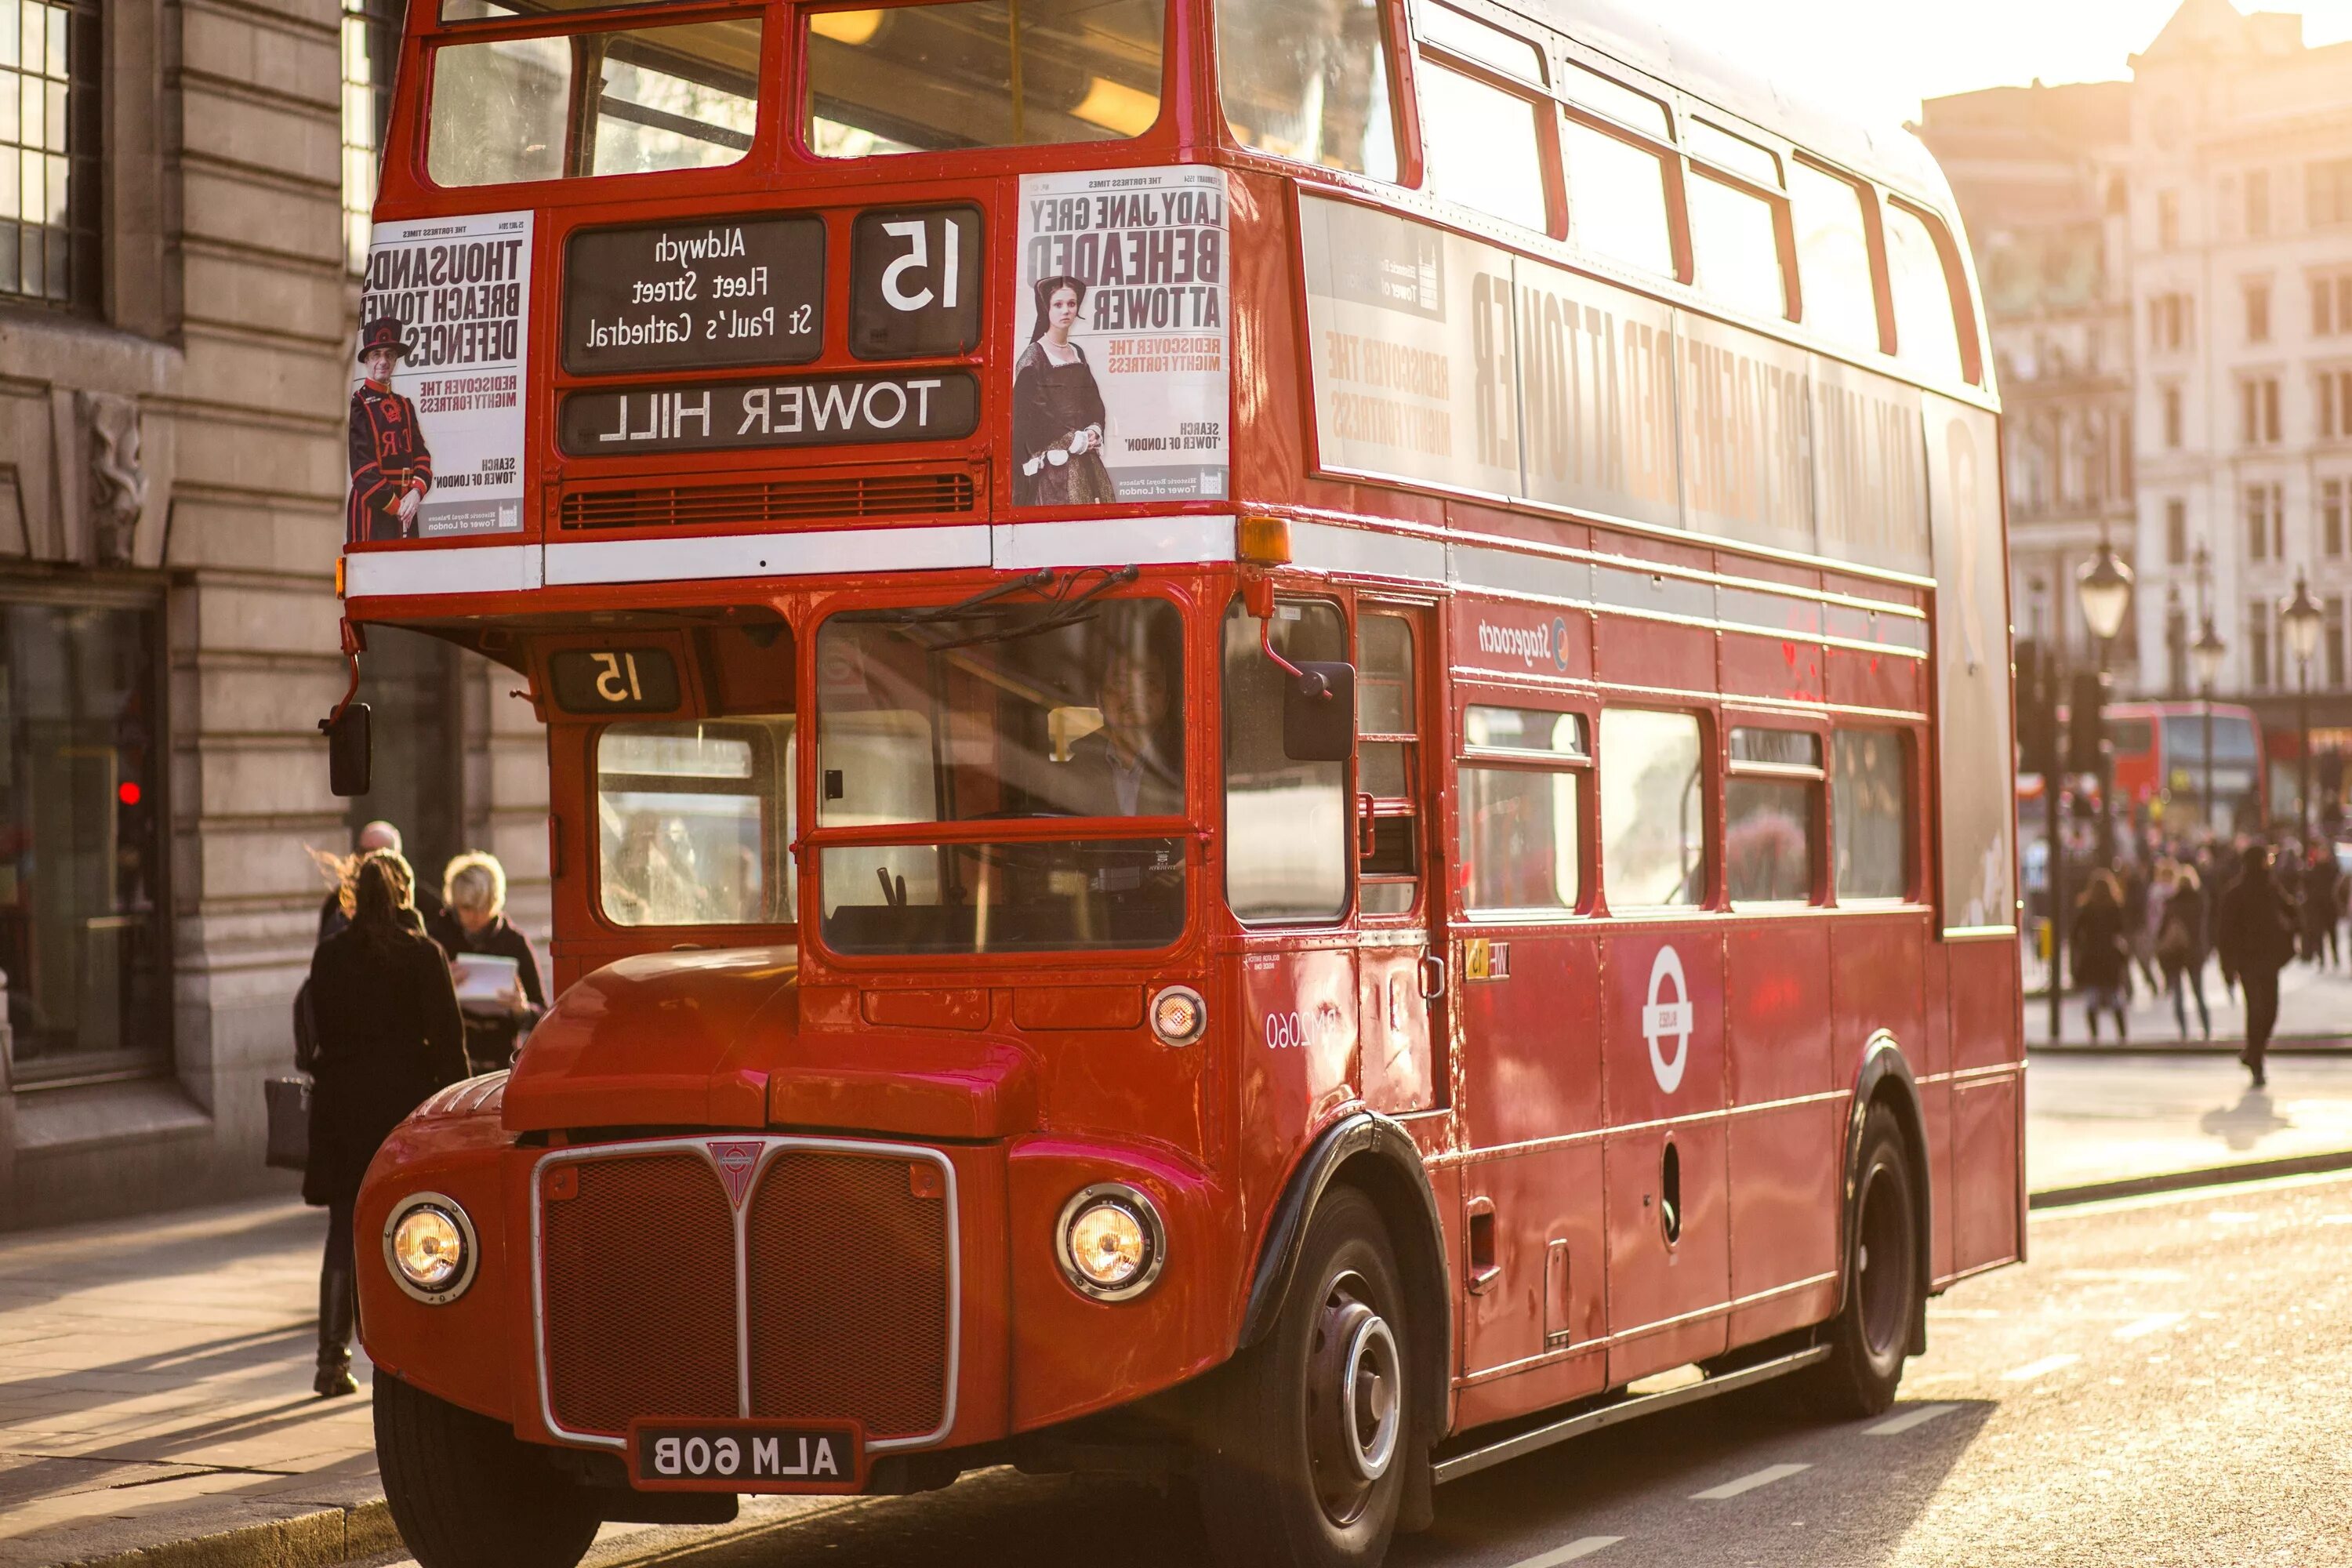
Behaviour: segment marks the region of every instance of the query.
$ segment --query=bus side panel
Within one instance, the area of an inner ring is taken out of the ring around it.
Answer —
[[[2021,1253],[2019,1185],[2022,1177],[2018,1135],[2018,1097],[2022,1088],[2018,1035],[2019,950],[2011,939],[1946,943],[1950,973],[1953,1061],[1954,1269],[1963,1271],[2016,1258]]]
[[[1949,969],[1945,944],[1927,938],[1923,931],[1913,951],[1925,952],[1918,965],[1925,983],[1924,1039],[1928,1055],[1914,1068],[1920,1070],[1918,1085],[1927,1141],[1927,1163],[1932,1186],[1930,1249],[1931,1274],[1936,1280],[1948,1279],[1956,1270],[1953,1244],[1956,1183],[1951,1116]]]
[[[1829,931],[1823,921],[1767,918],[1731,931],[1727,942],[1726,994],[1731,1101],[1735,1108],[1770,1106],[1734,1117],[1727,1125],[1729,1187],[1730,1295],[1735,1301],[1758,1300],[1733,1312],[1728,1338],[1736,1345],[1819,1321],[1834,1310],[1843,1100],[1820,1098],[1832,1090]]]
[[[1727,697],[1755,697],[1816,703],[1822,700],[1822,647],[1819,642],[1793,638],[1776,639],[1727,633],[1721,637],[1721,679],[1723,694]]]

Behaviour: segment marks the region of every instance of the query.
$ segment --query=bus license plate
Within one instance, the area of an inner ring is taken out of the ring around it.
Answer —
[[[639,1421],[632,1422],[629,1432],[633,1482],[645,1489],[722,1490],[746,1492],[853,1491],[861,1483],[859,1429],[849,1424],[785,1424],[764,1421]]]

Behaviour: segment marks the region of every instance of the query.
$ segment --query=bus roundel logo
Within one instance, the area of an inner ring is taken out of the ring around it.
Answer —
[[[1679,952],[1672,945],[1662,945],[1651,967],[1642,1026],[1655,1079],[1663,1092],[1673,1093],[1685,1075],[1694,1012]],[[1671,1058],[1665,1054],[1664,1044],[1670,1037],[1675,1046]]]

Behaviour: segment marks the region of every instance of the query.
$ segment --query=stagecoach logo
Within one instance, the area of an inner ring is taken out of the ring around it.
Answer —
[[[1538,659],[1549,660],[1556,670],[1564,672],[1568,667],[1567,647],[1568,626],[1564,617],[1555,617],[1548,626],[1497,626],[1482,620],[1477,625],[1477,641],[1481,652],[1516,658],[1531,669]]]
[[[1675,949],[1664,944],[1658,952],[1650,974],[1642,1026],[1656,1081],[1663,1091],[1672,1093],[1683,1079],[1695,1014],[1682,963]],[[1670,1036],[1674,1040],[1674,1054],[1669,1060],[1662,1046]],[[1661,1000],[1671,984],[1673,1001]]]
[[[712,1141],[706,1143],[710,1156],[727,1188],[732,1205],[739,1210],[743,1203],[751,1177],[757,1165],[763,1146],[756,1141]]]

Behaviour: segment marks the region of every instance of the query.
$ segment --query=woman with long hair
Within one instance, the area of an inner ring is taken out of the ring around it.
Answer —
[[[2202,975],[2209,951],[2205,896],[2196,868],[2185,863],[2169,867],[2169,891],[2164,900],[2155,944],[2155,953],[2171,999],[2181,1039],[2189,1039],[2186,1000],[2193,994],[2204,1039],[2211,1037],[2210,1012],[2203,994]]]
[[[2074,984],[2084,994],[2091,1040],[2097,1041],[2099,1014],[2105,1010],[2115,1015],[2118,1040],[2128,1040],[2124,1001],[2130,950],[2125,933],[2122,890],[2114,874],[2105,868],[2092,871],[2085,889],[2078,899],[2069,936]]]
[[[1020,506],[1087,505],[1116,501],[1116,490],[1100,454],[1108,412],[1083,347],[1069,339],[1088,285],[1075,277],[1057,275],[1039,279],[1035,287],[1035,320],[1030,340],[1015,363],[1013,389],[1013,500]]]
[[[328,1397],[355,1392],[349,1345],[355,1317],[353,1207],[367,1166],[383,1140],[424,1099],[467,1076],[462,1021],[447,962],[438,945],[424,934],[413,902],[414,877],[406,861],[396,852],[379,849],[359,858],[352,871],[352,922],[316,948],[310,981],[317,1047],[303,1197],[330,1213],[320,1279],[317,1394]]]

